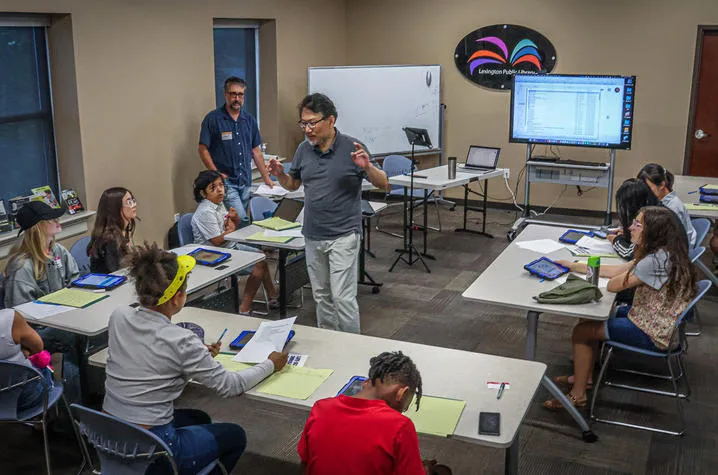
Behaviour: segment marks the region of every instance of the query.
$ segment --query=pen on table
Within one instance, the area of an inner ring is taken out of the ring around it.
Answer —
[[[225,328],[217,340],[216,344],[219,344],[224,336],[228,330],[229,329]]]
[[[504,382],[502,382],[498,390],[497,395],[497,400],[501,398],[505,388],[506,383]]]

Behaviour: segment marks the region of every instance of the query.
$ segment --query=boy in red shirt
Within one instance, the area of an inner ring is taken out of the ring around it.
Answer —
[[[354,396],[343,395],[318,401],[312,409],[299,442],[298,451],[308,475],[366,475],[425,475],[425,469],[420,456],[417,434],[412,421],[401,413],[406,411],[415,395],[417,411],[422,393],[421,375],[411,359],[400,352],[385,352],[370,359],[369,378],[363,383],[362,390]]]

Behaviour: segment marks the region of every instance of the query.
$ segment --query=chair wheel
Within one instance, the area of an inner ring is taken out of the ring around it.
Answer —
[[[376,286],[372,288],[372,293],[374,294],[378,294],[380,292],[380,288]]]
[[[514,230],[509,230],[507,233],[507,239],[510,243],[511,242],[515,239],[516,235],[516,231]]]
[[[583,431],[582,434],[582,438],[584,442],[588,443],[592,443],[598,441],[598,437],[593,431],[589,430],[587,431]]]

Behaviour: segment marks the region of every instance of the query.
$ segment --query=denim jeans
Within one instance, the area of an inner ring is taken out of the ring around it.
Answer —
[[[78,346],[80,337],[73,333],[52,328],[46,327],[36,330],[44,342],[44,348],[51,353],[63,353],[63,362],[62,371],[64,387],[64,394],[69,402],[82,402],[80,371],[79,367],[80,357]]]
[[[242,185],[235,184],[230,180],[225,180],[225,194],[224,203],[228,210],[230,207],[236,209],[239,217],[242,222],[241,226],[246,226],[249,222],[249,218],[247,214],[247,208],[249,204],[249,200],[251,195],[251,187]]]
[[[181,475],[187,475],[194,474],[218,458],[230,474],[246,447],[246,434],[241,426],[230,423],[211,423],[211,418],[202,411],[191,409],[176,409],[171,423],[151,428],[150,431],[162,439],[170,448]],[[171,467],[167,459],[161,459],[149,466],[146,475],[172,474]],[[217,468],[212,473],[221,473]]]
[[[23,386],[18,402],[18,410],[21,411],[43,403],[43,385],[41,381],[34,381]],[[51,371],[47,367],[39,370],[43,378],[48,385],[48,390],[53,387],[53,377]]]

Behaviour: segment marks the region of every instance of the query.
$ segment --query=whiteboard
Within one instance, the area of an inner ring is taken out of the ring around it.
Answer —
[[[308,69],[308,79],[309,93],[321,93],[327,95],[335,104],[338,112],[337,129],[362,141],[373,155],[409,152],[412,148],[402,128],[410,127],[427,129],[434,150],[440,150],[440,65],[397,65],[387,66],[313,67]],[[417,152],[424,152],[426,147],[417,147]]]

